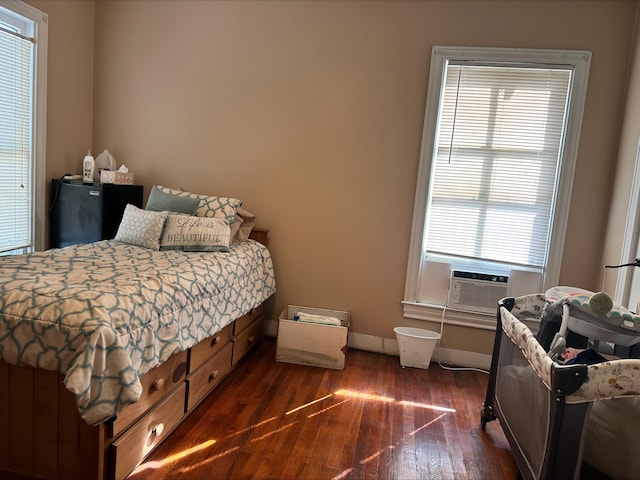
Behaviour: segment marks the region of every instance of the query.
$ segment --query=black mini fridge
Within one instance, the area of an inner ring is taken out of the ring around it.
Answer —
[[[80,243],[89,243],[106,239],[113,239],[117,232],[126,204],[132,204],[141,208],[143,199],[143,185],[130,185],[95,183],[84,183],[80,181],[72,181],[53,179],[51,187],[50,216],[50,248],[57,248]]]

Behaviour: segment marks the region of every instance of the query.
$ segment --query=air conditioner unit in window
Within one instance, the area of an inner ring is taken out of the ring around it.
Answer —
[[[508,295],[509,276],[456,270],[452,270],[450,284],[447,307],[451,309],[477,313],[496,313],[498,301]]]

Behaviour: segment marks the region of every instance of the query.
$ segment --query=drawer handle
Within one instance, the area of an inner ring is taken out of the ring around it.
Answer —
[[[163,434],[164,428],[164,424],[162,423],[158,423],[152,428],[151,429],[148,436],[146,440],[146,446],[149,447],[153,446],[159,436]]]
[[[183,377],[186,373],[187,366],[186,362],[180,362],[175,368],[171,377],[172,383],[177,383],[181,381]]]
[[[211,372],[210,371],[209,378],[209,382],[213,381],[214,380],[219,377],[219,370],[215,370]]]
[[[159,423],[153,427],[150,432],[149,436],[147,440],[147,446],[151,446],[155,441],[157,437],[158,437],[163,434],[164,429],[164,425],[163,423]]]
[[[165,381],[163,378],[159,378],[155,379],[151,386],[151,390],[156,392],[160,390],[161,390],[164,385]]]
[[[248,339],[248,344],[251,345],[255,342],[256,339],[255,336],[250,336]]]
[[[162,423],[160,423],[156,425],[151,431],[152,434],[158,436],[156,435],[161,435],[164,429],[164,424]]]
[[[212,347],[221,343],[222,340],[220,336],[217,336],[211,340],[210,345]]]

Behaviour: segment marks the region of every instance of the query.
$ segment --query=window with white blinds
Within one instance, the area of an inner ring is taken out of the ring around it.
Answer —
[[[527,67],[456,64],[451,62],[446,66],[428,201],[425,249],[430,253],[493,261],[542,269],[546,261],[560,161],[571,75],[570,68]]]
[[[8,5],[4,2],[0,6],[0,219],[0,254],[29,252],[37,248],[36,233],[44,231],[42,210],[38,216],[40,222],[36,226],[36,198],[44,193],[44,182],[36,183],[36,169],[45,167],[42,159],[38,162],[36,152],[40,152],[40,157],[44,157],[44,132],[37,132],[37,127],[43,128],[43,124],[37,120],[37,101],[41,104],[46,100],[40,97],[36,98],[36,93],[44,88],[36,84],[41,78],[36,74],[38,54],[42,55],[47,52],[37,48],[38,34],[42,35],[42,29],[38,27],[38,22],[45,22],[42,13],[21,2],[13,2]]]
[[[515,296],[543,291],[558,282],[591,56],[591,52],[500,48],[433,47],[415,199],[403,306],[405,317],[435,321],[444,318],[436,309],[448,305],[452,272],[459,270],[475,273],[505,275],[508,279],[508,293]],[[479,320],[456,319],[462,324],[475,326]]]

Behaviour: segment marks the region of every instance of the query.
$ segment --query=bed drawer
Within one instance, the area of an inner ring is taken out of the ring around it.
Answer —
[[[254,308],[249,312],[236,320],[234,323],[234,334],[236,336],[252,323],[257,318],[262,315],[263,311],[263,305],[259,305],[258,307]]]
[[[234,365],[252,348],[262,339],[263,325],[263,317],[259,316],[257,319],[237,335],[235,337],[233,343],[233,352],[232,365]]]
[[[231,370],[231,363],[233,347],[232,342],[227,342],[217,354],[188,377],[188,405],[187,410],[190,411],[197,406],[200,402],[224,377]]]
[[[113,463],[116,480],[123,479],[179,424],[184,415],[184,407],[186,386],[183,382],[182,385],[174,391],[164,400],[136,422],[130,429],[112,443],[111,448],[111,456]]]
[[[135,403],[124,408],[113,423],[113,435],[114,437],[120,434],[150,407],[162,399],[179,384],[184,382],[186,377],[187,357],[187,352],[185,351],[173,355],[164,363],[151,370],[142,376],[140,380],[143,388],[143,392],[139,400]]]
[[[233,331],[233,325],[230,324],[217,334],[202,341],[193,347],[192,347],[190,351],[189,372],[194,372],[202,365],[213,355],[222,349],[231,339]]]

